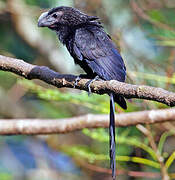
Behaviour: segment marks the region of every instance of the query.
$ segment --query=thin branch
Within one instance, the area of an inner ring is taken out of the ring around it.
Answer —
[[[72,118],[62,119],[55,119],[51,120],[47,119],[15,119],[11,120],[9,119],[3,120],[5,119],[0,119],[0,135],[15,135],[20,134],[31,135],[46,134],[50,134],[67,133],[83,129],[84,128],[97,128],[102,127],[107,128],[109,125],[109,119],[108,115],[95,115],[90,114],[86,115]],[[127,113],[123,113],[116,115],[116,126],[124,127],[133,125],[142,124],[150,124],[171,121],[175,121],[175,108],[170,108],[172,109],[146,111]]]
[[[164,180],[168,180],[170,179],[166,168],[164,163],[164,159],[162,155],[158,149],[158,148],[155,141],[153,136],[152,133],[150,126],[147,123],[146,127],[144,127],[141,125],[137,125],[137,127],[141,132],[147,136],[149,141],[150,145],[156,154],[157,159],[160,165],[161,172],[162,178]]]
[[[157,88],[148,86],[140,85],[133,85],[116,81],[117,80],[112,80],[110,81],[96,81],[91,84],[91,89],[93,93],[102,94],[108,93],[112,92],[116,94],[121,95],[127,98],[135,98],[151,100],[163,103],[170,106],[175,106],[175,93],[167,91],[161,88]],[[27,79],[39,79],[47,83],[55,86],[59,88],[63,87],[74,88],[75,80],[77,76],[65,74],[60,74],[52,70],[47,67],[43,66],[32,65],[21,60],[3,56],[0,55],[0,70],[8,71],[24,77]],[[86,85],[89,80],[90,79],[81,79],[75,88],[78,89],[88,91],[88,89]]]
[[[138,4],[137,4],[135,0],[131,0],[133,1],[129,1],[131,2],[131,6],[135,12],[137,14],[143,19],[158,27],[162,29],[168,30],[174,32],[174,28],[171,27],[166,24],[164,24],[153,19],[152,19],[146,14],[145,13],[142,8],[140,8]]]
[[[156,144],[154,138],[152,134],[151,129],[149,125],[147,125],[147,129],[149,133],[147,137],[148,137],[150,144],[152,148],[156,153],[157,158],[161,168],[162,179],[165,180],[170,180],[170,178],[168,174],[167,169],[164,163],[164,159],[162,155],[162,153],[161,155]]]
[[[141,177],[145,178],[143,177],[150,178],[160,178],[160,173],[147,172],[133,171],[129,171],[122,169],[118,169],[116,172],[117,175],[127,175],[133,177]],[[100,167],[96,165],[91,164],[85,161],[80,160],[76,160],[77,163],[78,161],[78,164],[84,168],[88,169],[95,172],[108,174],[112,174],[112,170],[110,169],[105,168],[101,167]]]

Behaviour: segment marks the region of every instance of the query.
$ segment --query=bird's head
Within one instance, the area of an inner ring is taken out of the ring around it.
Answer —
[[[89,16],[85,14],[74,8],[70,7],[61,6],[59,7],[53,8],[51,9],[47,12],[42,13],[38,20],[38,26],[41,27],[47,27],[51,29],[55,29],[60,28],[58,27],[62,25],[67,26],[75,26],[86,23],[91,22],[93,22],[97,20],[98,18],[95,16]]]

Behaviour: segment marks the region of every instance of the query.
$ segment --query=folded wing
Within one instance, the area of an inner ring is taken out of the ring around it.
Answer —
[[[117,80],[123,82],[125,81],[126,73],[126,69],[123,60],[115,46],[108,35],[104,32],[102,28],[96,27],[91,27],[93,26],[88,27],[86,26],[85,28],[81,28],[77,29],[75,34],[72,52],[76,58],[78,62],[75,62],[79,64],[84,63],[95,73],[105,80],[110,80],[112,79]]]

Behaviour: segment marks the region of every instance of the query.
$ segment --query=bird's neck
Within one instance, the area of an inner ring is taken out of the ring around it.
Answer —
[[[61,42],[61,43],[65,44],[67,39],[70,35],[72,32],[72,31],[68,26],[64,26],[62,25],[60,26],[55,30],[57,34],[59,39]]]

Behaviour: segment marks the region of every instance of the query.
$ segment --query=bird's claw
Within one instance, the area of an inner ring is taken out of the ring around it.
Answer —
[[[92,92],[91,89],[90,85],[91,87],[91,83],[92,83],[97,80],[100,79],[99,76],[96,76],[95,78],[88,81],[85,86],[87,87],[88,91],[88,96],[90,96]],[[73,87],[75,88],[80,80],[83,78],[88,78],[87,75],[81,74],[80,75],[76,77],[75,82]]]
[[[90,85],[91,85],[92,82],[91,82],[87,85],[88,91],[88,96],[90,96],[92,92],[91,89]]]
[[[73,87],[75,88],[78,84],[79,81],[83,78],[87,78],[89,77],[85,74],[81,74],[75,78],[75,82]]]
[[[80,80],[81,80],[81,77],[79,76],[77,76],[75,80],[75,82],[73,88],[75,88]]]
[[[88,96],[90,96],[92,92],[91,89],[91,87],[90,87],[93,82],[99,79],[99,76],[94,77],[96,78],[89,80],[86,84],[87,89],[88,87]]]

